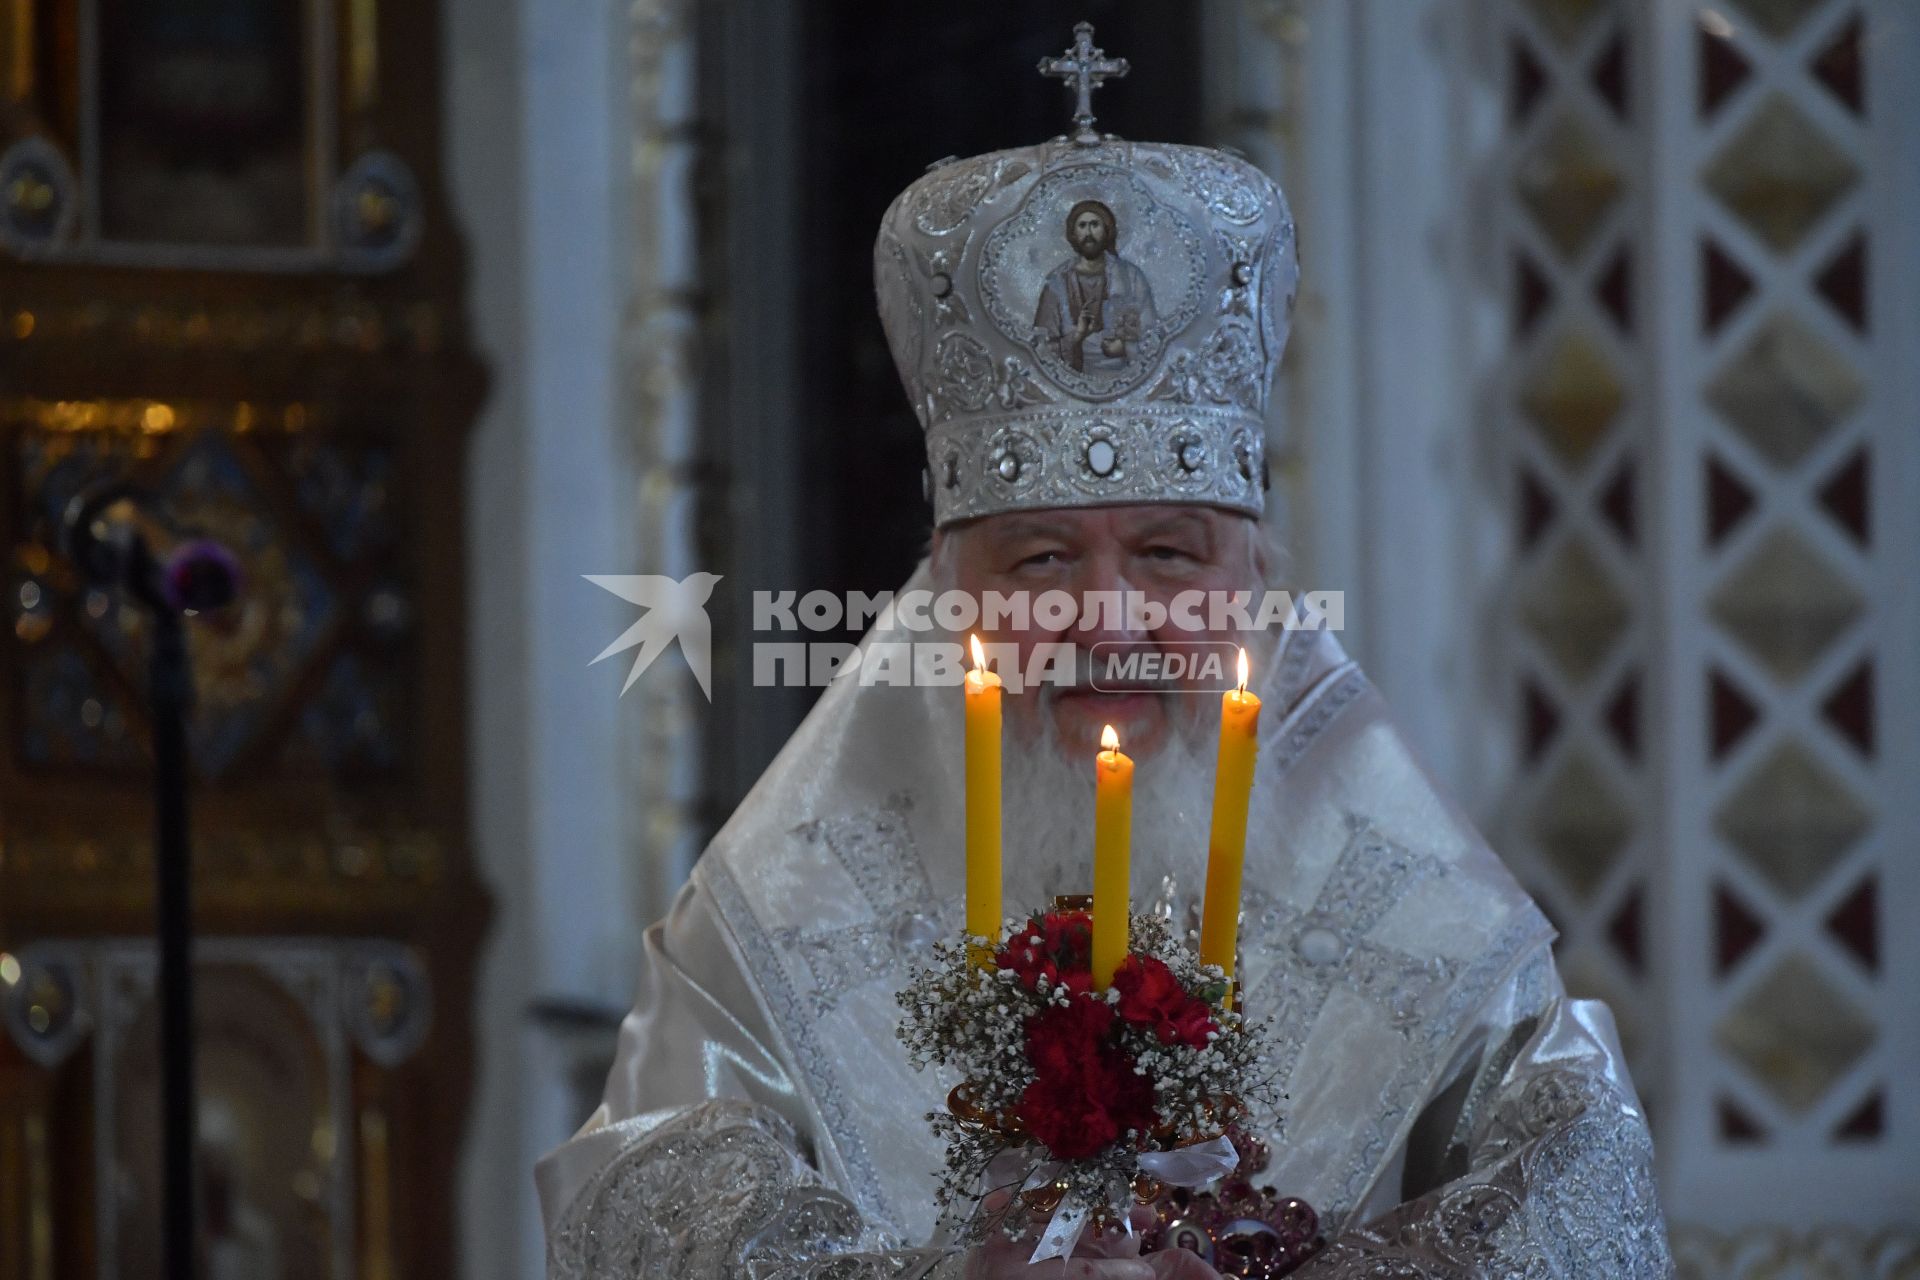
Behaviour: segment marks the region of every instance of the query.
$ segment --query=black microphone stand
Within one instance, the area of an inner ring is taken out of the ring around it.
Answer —
[[[194,1151],[196,1137],[190,905],[191,863],[185,721],[191,698],[191,676],[180,614],[163,606],[150,611],[153,628],[149,667],[149,695],[155,772],[155,857],[163,1114],[163,1277],[167,1280],[192,1280],[196,1233]]]
[[[64,529],[69,557],[99,585],[121,589],[147,611],[151,625],[148,692],[154,760],[156,925],[159,961],[158,986],[162,1092],[162,1264],[158,1274],[165,1280],[192,1280],[196,1269],[195,1151],[196,1147],[188,749],[185,724],[192,700],[192,673],[188,662],[179,592],[169,589],[168,575],[133,525],[101,526],[107,508],[134,495],[124,483],[113,483],[81,492],[69,504]],[[209,606],[224,603],[232,585],[209,596]]]

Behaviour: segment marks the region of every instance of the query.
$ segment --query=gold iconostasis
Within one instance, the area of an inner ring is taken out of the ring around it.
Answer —
[[[0,0],[0,610],[0,1280],[148,1275],[159,1247],[159,1129],[146,621],[130,602],[88,585],[60,549],[59,518],[74,493],[109,477],[133,482],[163,538],[217,537],[238,555],[244,584],[238,604],[188,624],[198,700],[192,721],[200,1184],[204,1273],[326,1277],[443,1274],[452,1250],[454,1168],[469,1090],[469,984],[487,910],[465,843],[460,456],[485,383],[464,336],[462,251],[449,223],[440,171],[439,7],[365,0]]]

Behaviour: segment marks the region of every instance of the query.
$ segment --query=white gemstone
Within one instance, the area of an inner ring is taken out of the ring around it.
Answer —
[[[1095,475],[1103,477],[1108,475],[1113,471],[1117,458],[1116,449],[1110,441],[1103,439],[1096,439],[1087,446],[1086,455],[1087,464]]]
[[[1009,453],[1002,456],[997,465],[997,472],[1004,481],[1011,482],[1018,478],[1020,467],[1020,462],[1017,456]]]
[[[940,931],[936,922],[922,912],[911,912],[896,920],[893,932],[895,941],[905,948],[917,950],[930,945],[938,939]]]
[[[1334,930],[1323,927],[1315,927],[1302,932],[1296,940],[1295,948],[1298,954],[1310,965],[1319,966],[1333,963],[1342,958],[1346,949],[1344,939]]]

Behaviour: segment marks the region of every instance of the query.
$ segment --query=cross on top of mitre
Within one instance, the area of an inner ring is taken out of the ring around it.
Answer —
[[[1061,57],[1042,58],[1037,67],[1041,74],[1060,79],[1075,91],[1074,141],[1083,144],[1098,143],[1102,137],[1093,127],[1095,119],[1091,103],[1092,91],[1102,85],[1106,79],[1124,77],[1131,67],[1125,58],[1107,58],[1103,50],[1093,44],[1093,24],[1083,21],[1074,27],[1074,43]]]

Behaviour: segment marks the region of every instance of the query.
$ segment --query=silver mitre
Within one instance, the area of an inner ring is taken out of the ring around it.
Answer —
[[[938,163],[897,198],[884,216],[874,252],[879,311],[898,370],[926,434],[929,488],[937,527],[1008,510],[1166,502],[1209,504],[1259,516],[1264,500],[1264,430],[1270,389],[1285,345],[1298,278],[1293,221],[1279,186],[1241,158],[1209,148],[1125,141],[1094,130],[1089,93],[1102,79],[1125,74],[1128,64],[1093,47],[1091,25],[1081,23],[1073,49],[1040,65],[1076,90],[1075,132],[1040,145]]]

